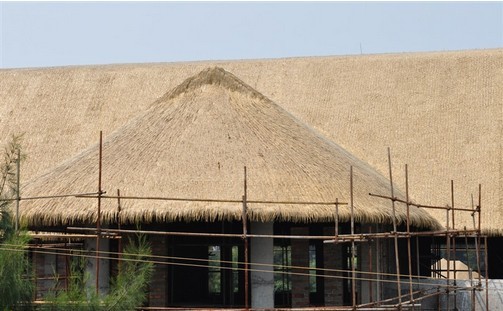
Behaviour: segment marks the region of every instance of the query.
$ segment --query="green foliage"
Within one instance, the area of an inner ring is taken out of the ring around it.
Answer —
[[[18,152],[21,148],[21,136],[13,136],[11,141],[5,148],[3,160],[0,166],[0,310],[11,310],[16,306],[22,303],[30,302],[32,298],[33,286],[29,278],[30,274],[30,264],[26,255],[27,251],[26,246],[30,239],[24,230],[15,231],[10,208],[13,201],[11,199],[17,196],[16,164],[18,156]],[[20,156],[22,161],[24,156]]]
[[[87,291],[91,292],[91,289],[86,288],[86,285],[89,275],[85,272],[86,260],[80,253],[75,255],[71,263],[68,290],[58,292],[56,288],[54,288],[49,295],[44,298],[47,304],[39,309],[43,311],[56,310],[86,310],[91,311],[96,310],[100,310],[100,303],[99,298],[94,291],[88,295]]]
[[[123,252],[122,263],[120,273],[113,279],[109,294],[101,297],[93,288],[89,288],[88,283],[89,275],[85,272],[86,258],[81,257],[72,263],[71,274],[68,290],[59,292],[54,291],[52,296],[46,297],[48,304],[40,310],[55,311],[71,310],[80,311],[93,311],[97,310],[104,311],[134,310],[145,302],[147,289],[153,270],[153,264],[148,261],[151,250],[144,236],[139,236],[137,241],[130,240],[128,245]]]
[[[104,301],[105,308],[104,309],[108,311],[131,310],[135,307],[141,306],[145,302],[147,289],[149,283],[153,272],[153,264],[147,260],[151,254],[151,250],[144,236],[140,235],[137,242],[130,241],[124,252],[124,261],[120,272],[117,277],[112,283],[111,291]]]
[[[123,261],[120,273],[112,282],[110,293],[104,297],[99,295],[88,284],[89,275],[85,273],[86,258],[81,256],[75,256],[72,262],[68,290],[59,292],[55,289],[45,301],[49,302],[36,310],[41,310],[104,311],[133,310],[145,302],[147,289],[153,270],[153,264],[148,261],[151,250],[144,236],[139,236],[137,241],[130,241],[123,254]],[[16,168],[18,157],[18,150],[21,150],[21,144],[22,136],[13,136],[11,141],[5,148],[3,160],[0,164],[0,311],[28,309],[33,296],[33,284],[29,278],[31,267],[27,255],[27,245],[30,239],[25,229],[16,232],[11,211],[13,199],[17,197],[17,175]],[[24,159],[26,155],[20,154],[20,160]]]

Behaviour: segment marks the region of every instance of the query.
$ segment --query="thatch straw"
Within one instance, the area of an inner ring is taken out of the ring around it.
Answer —
[[[322,201],[349,200],[349,166],[355,166],[355,215],[357,221],[369,223],[391,223],[390,201],[372,199],[367,193],[389,193],[389,182],[384,177],[337,145],[320,136],[277,105],[228,72],[213,67],[189,79],[157,101],[150,109],[105,139],[103,150],[103,183],[108,191],[121,188],[121,193],[144,196],[169,196],[202,199],[240,199],[243,193],[243,166],[248,168],[248,199],[272,201]],[[122,208],[121,221],[126,223],[149,222],[238,220],[241,215],[241,203],[165,202],[141,201],[127,201]],[[47,194],[88,192],[96,188],[98,167],[98,146],[95,145],[74,158],[28,184],[24,190],[25,195],[32,196]],[[44,201],[32,201],[23,204],[22,219],[31,226],[85,223],[96,221],[96,200],[63,198]],[[334,220],[334,206],[249,203],[249,219],[256,221],[276,221],[317,222]],[[421,227],[437,227],[438,223],[424,211],[413,209],[411,213],[411,224]],[[104,222],[114,222],[116,215],[116,200],[106,200],[102,206]],[[340,221],[348,221],[350,216],[348,208],[340,208]],[[405,210],[402,206],[398,212],[398,221],[405,222]]]
[[[337,57],[327,57],[221,62],[93,66],[39,69],[0,70],[0,137],[9,137],[13,133],[26,132],[26,152],[29,156],[22,169],[23,181],[35,177],[95,142],[101,128],[107,134],[118,128],[142,111],[168,90],[175,87],[188,77],[216,64],[235,74],[285,109],[385,175],[387,174],[386,147],[391,147],[397,183],[403,185],[403,164],[409,163],[411,194],[415,201],[423,204],[442,205],[450,204],[450,179],[455,179],[456,205],[465,207],[470,205],[470,193],[477,195],[477,184],[482,182],[483,228],[486,233],[503,235],[503,150],[503,70],[503,49],[492,50]],[[455,215],[458,228],[473,226],[468,213],[459,213]],[[446,215],[441,211],[429,211],[442,222]]]

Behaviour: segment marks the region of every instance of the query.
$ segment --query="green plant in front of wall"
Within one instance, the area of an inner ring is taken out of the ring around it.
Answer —
[[[151,278],[153,270],[153,264],[148,260],[151,253],[150,247],[144,236],[139,235],[136,240],[131,239],[123,252],[121,260],[121,268],[116,277],[112,279],[109,294],[103,295],[96,293],[95,288],[89,287],[89,274],[86,272],[87,256],[82,257],[83,253],[76,253],[72,262],[67,290],[57,290],[56,288],[45,298],[46,304],[39,310],[50,311],[64,311],[62,310],[83,311],[108,311],[131,310],[142,306],[146,299],[147,288]]]
[[[22,136],[13,136],[11,140],[7,145],[4,150],[3,158],[0,164],[0,310],[19,310],[28,309],[32,299],[33,287],[30,277],[30,264],[27,255],[27,246],[29,239],[26,230],[20,230],[16,231],[11,210],[12,206],[12,199],[17,197],[17,181],[16,170],[19,152],[21,145]],[[24,156],[22,154],[19,161],[23,160]]]

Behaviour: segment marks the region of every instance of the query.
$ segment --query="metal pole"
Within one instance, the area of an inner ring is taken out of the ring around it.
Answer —
[[[355,266],[355,244],[354,240],[352,240],[351,245],[351,266],[352,274],[351,278],[352,286],[352,304],[353,310],[356,310],[356,284],[355,279],[356,275]],[[351,223],[351,235],[354,235],[354,218],[353,185],[353,168],[354,167],[350,166],[350,201]]]
[[[96,228],[97,226],[96,249],[96,253],[95,251],[96,257],[96,293],[99,294],[99,281],[100,265],[99,261],[100,253],[100,244],[101,222],[101,205],[102,187],[101,183],[102,177],[102,131],[100,131],[99,150],[99,160],[98,183],[98,202],[97,221]]]
[[[16,195],[16,215],[15,230],[18,231],[19,227],[19,215],[20,195],[20,164],[21,160],[20,153],[20,149],[17,149],[17,158],[16,162],[17,170],[17,174]]]
[[[401,288],[400,279],[400,267],[398,253],[398,238],[397,233],[396,214],[395,201],[396,200],[392,199],[392,216],[394,236],[395,261],[396,265],[397,279],[398,305],[398,310],[402,310]],[[388,146],[388,155],[389,169],[390,185],[391,197],[394,198],[394,190],[392,174],[392,167],[390,149]]]
[[[248,257],[248,253],[249,249],[247,234],[247,171],[245,165],[244,170],[244,194],[242,197],[243,202],[242,215],[243,236],[244,244],[244,277],[245,281],[244,284],[245,310],[249,310],[249,287],[248,264],[249,266]]]

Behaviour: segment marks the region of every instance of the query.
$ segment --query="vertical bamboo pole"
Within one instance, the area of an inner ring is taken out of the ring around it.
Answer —
[[[417,280],[419,284],[420,278],[420,256],[419,241],[419,237],[417,236],[415,237],[416,243],[416,268]]]
[[[481,278],[480,257],[480,249],[479,232],[477,228],[475,217],[475,214],[478,210],[478,205],[475,209],[473,201],[474,201],[473,197],[473,194],[471,195],[472,203],[472,208],[473,212],[471,213],[473,224],[474,229],[477,230],[476,237],[474,238],[476,255],[477,268],[478,278],[478,285],[480,288],[481,284]]]
[[[457,309],[457,292],[456,288],[457,284],[456,265],[456,239],[455,235],[452,239],[453,257],[453,274],[454,278],[453,282],[454,288],[454,309]],[[455,230],[455,212],[454,191],[454,183],[452,179],[451,182],[451,195],[452,217],[452,229]]]
[[[120,189],[117,189],[117,224],[119,231],[121,228],[120,220],[121,206],[120,193]],[[118,241],[118,255],[117,253],[118,259],[118,274],[120,274],[122,261],[121,263],[122,255],[122,235],[121,235]]]
[[[477,237],[477,242],[478,246],[477,253],[480,257],[481,237],[481,186],[479,183],[478,203],[477,209],[478,211],[478,218]],[[481,262],[479,261],[479,285],[481,288],[482,284],[481,275],[481,271],[480,266]]]
[[[376,300],[378,301],[377,306],[380,306],[379,301],[382,300],[381,289],[381,270],[382,272],[380,259],[381,255],[381,239],[376,239],[376,250],[377,256],[375,256],[376,258],[376,277],[377,281],[376,292]],[[379,232],[379,224],[377,224],[376,227],[376,231]]]
[[[20,195],[20,161],[21,163],[20,149],[17,149],[16,169],[17,170],[16,175],[17,180],[16,187],[16,216],[15,227],[15,231],[18,231],[19,227],[19,215]]]
[[[97,218],[97,222],[96,226],[97,226],[96,249],[95,253],[96,257],[96,293],[99,294],[99,281],[100,265],[99,261],[100,253],[100,246],[101,224],[101,206],[102,186],[101,181],[102,183],[102,131],[100,131],[99,146],[99,159],[98,182],[98,203]]]
[[[392,200],[392,214],[394,242],[395,257],[397,285],[398,301],[398,310],[402,310],[401,286],[400,279],[400,267],[398,253],[398,236],[397,231],[396,214],[396,210],[394,196],[394,190],[392,174],[392,165],[391,158],[390,149],[388,146],[388,160],[389,166],[390,188]]]
[[[488,249],[487,236],[488,235],[484,236],[484,247],[485,267],[485,280],[486,288],[485,293],[486,307],[486,311],[488,311],[490,310],[489,305],[489,284],[488,279],[489,281],[488,270]]]
[[[336,198],[335,205],[335,237],[338,238],[339,232],[339,205],[338,198]]]
[[[353,310],[356,310],[356,284],[355,279],[356,281],[355,260],[355,244],[354,239],[352,239],[351,244],[351,266],[352,274],[351,278],[352,286],[352,304]],[[353,236],[355,232],[354,231],[354,209],[353,198],[354,200],[353,191],[353,168],[354,167],[350,166],[350,197],[351,227],[351,235]]]
[[[247,234],[247,171],[245,165],[244,170],[244,193],[242,197],[243,201],[242,216],[243,236],[244,244],[244,277],[245,281],[244,288],[245,306],[245,310],[249,310],[249,287],[248,264],[249,266],[248,257],[248,253],[249,249]]]
[[[407,241],[408,258],[409,282],[409,292],[410,298],[412,305],[414,305],[413,291],[412,278],[412,262],[411,247],[410,224],[410,215],[409,192],[408,171],[408,167],[406,163],[405,166],[405,178],[406,204],[406,219]],[[415,309],[414,306],[413,306],[413,310]]]
[[[489,279],[488,273],[489,269],[488,268],[488,249],[487,240],[487,236],[488,235],[484,236],[484,249],[485,271],[485,279],[486,289],[485,293],[486,305],[486,311],[489,311],[489,290],[488,277]],[[479,216],[478,233],[479,239],[479,243],[480,245],[481,228],[481,184],[479,184],[478,203]]]
[[[446,309],[450,311],[450,237],[448,232],[450,227],[449,213],[450,209],[449,207],[447,210],[446,208],[446,252],[447,268],[446,275],[447,273],[446,280],[447,278],[446,297]]]
[[[68,291],[69,285],[70,272],[69,253],[67,244],[65,241],[64,245],[65,253],[65,275],[66,273],[65,282],[65,290]]]
[[[372,242],[376,240],[370,240],[368,244],[368,254],[369,260],[368,258],[369,266],[369,279],[372,278],[373,267],[372,266],[373,257],[372,248]],[[369,287],[369,302],[371,302],[374,300],[373,297],[373,281],[371,280],[368,281]],[[369,225],[369,233],[372,234],[372,225]]]
[[[468,267],[469,271],[470,286],[471,296],[471,310],[474,311],[475,309],[475,292],[473,286],[473,277],[472,268],[470,267]],[[467,261],[469,262],[470,256],[469,257],[468,242],[468,238],[466,235],[466,226],[464,227],[465,233],[465,249]],[[473,199],[472,201],[472,208],[473,206]]]

